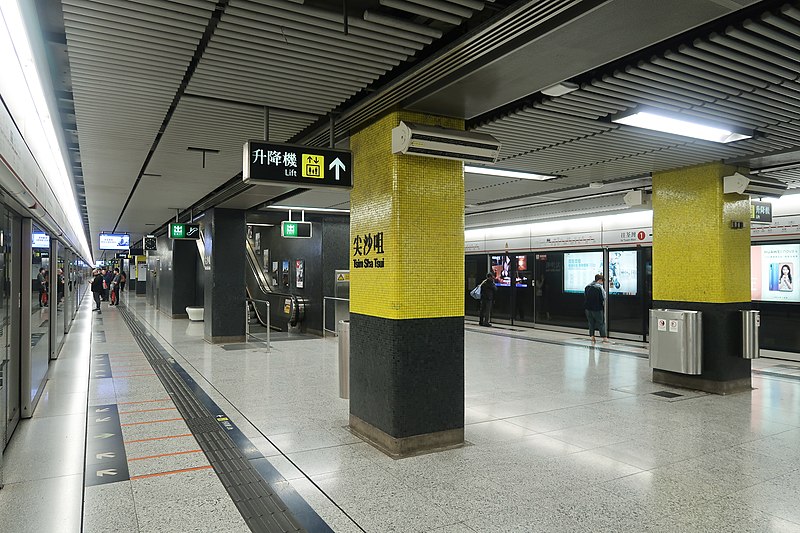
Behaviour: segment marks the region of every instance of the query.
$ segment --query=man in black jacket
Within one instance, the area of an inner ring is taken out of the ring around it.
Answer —
[[[585,312],[589,325],[589,334],[593,343],[596,342],[595,333],[595,329],[599,330],[604,343],[608,341],[605,322],[604,309],[606,297],[605,290],[603,286],[604,278],[602,274],[597,274],[594,281],[585,287]]]
[[[99,270],[94,270],[94,276],[91,282],[91,289],[96,307],[93,311],[98,311],[98,313],[101,313],[100,309],[101,303],[101,296],[104,292],[104,278],[102,274]]]
[[[494,274],[494,272],[488,273],[486,278],[480,285],[480,325],[484,326],[491,327],[491,312],[496,289]]]

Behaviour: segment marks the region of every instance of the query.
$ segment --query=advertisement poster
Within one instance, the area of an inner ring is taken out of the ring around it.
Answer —
[[[304,279],[305,275],[304,270],[304,260],[299,259],[295,261],[296,285],[297,288],[304,288]]]
[[[511,258],[507,255],[493,255],[491,258],[491,268],[495,276],[496,282],[496,286],[501,287],[511,287]]]
[[[516,287],[524,288],[529,286],[530,282],[530,272],[528,271],[527,260],[527,255],[519,255],[515,257],[516,261]]]
[[[594,275],[603,273],[603,252],[581,252],[577,253],[564,253],[564,284],[563,291],[567,293],[578,293],[582,294],[588,284],[594,281]]]
[[[265,249],[263,252],[262,261],[263,267],[262,267],[265,274],[269,274],[270,272],[269,249]]]
[[[261,236],[260,232],[255,232],[254,244],[255,252],[258,254],[262,253],[261,252]]]
[[[609,293],[613,295],[621,295],[634,296],[638,293],[637,272],[637,251],[632,250],[628,251],[613,251],[609,253]]]
[[[289,270],[289,260],[283,260],[282,262],[281,277],[282,283],[284,287],[288,288],[290,287]]]
[[[751,296],[753,300],[760,301],[783,302],[800,302],[800,290],[796,278],[797,269],[800,264],[800,245],[796,244],[788,245],[764,245],[751,247]]]

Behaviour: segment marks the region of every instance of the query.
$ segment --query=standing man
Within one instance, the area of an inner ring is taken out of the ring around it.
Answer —
[[[110,285],[112,294],[111,301],[110,305],[114,306],[118,306],[119,302],[119,298],[120,282],[121,277],[119,268],[114,268],[114,276]]]
[[[586,286],[585,291],[585,312],[589,325],[589,333],[592,343],[596,343],[595,330],[599,330],[601,336],[604,342],[608,342],[606,329],[604,312],[606,296],[603,284],[605,279],[602,274],[597,274],[593,282]]]
[[[37,277],[39,297],[39,306],[43,307],[45,303],[44,293],[46,292],[45,277],[45,268],[41,267],[39,270]]]
[[[93,271],[94,276],[90,283],[91,283],[91,290],[93,294],[93,297],[96,307],[92,310],[101,313],[100,307],[101,305],[101,296],[104,291],[104,279],[102,273],[98,270]]]
[[[488,327],[491,327],[491,312],[496,289],[494,274],[494,272],[488,273],[486,278],[480,285],[480,325]]]
[[[105,282],[104,301],[110,301],[110,293],[111,283],[114,277],[114,272],[110,269],[103,269],[103,275]]]

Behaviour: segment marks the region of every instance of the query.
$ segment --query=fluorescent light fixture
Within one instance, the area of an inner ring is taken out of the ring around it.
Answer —
[[[611,122],[657,131],[719,143],[728,143],[745,139],[752,138],[752,134],[723,125],[708,123],[701,123],[689,118],[663,111],[657,111],[646,109],[641,109],[635,113],[612,118]]]
[[[541,90],[541,94],[542,93],[548,96],[555,97],[562,96],[569,93],[573,92],[579,89],[579,85],[575,83],[567,81],[563,81],[547,87]]]
[[[465,165],[464,172],[469,173],[495,176],[529,180],[544,181],[557,178],[558,176],[515,171],[468,165]]]
[[[2,0],[0,4],[0,81],[0,93],[24,137],[26,142],[43,173],[47,183],[66,214],[67,221],[80,242],[72,244],[79,246],[84,257],[91,261],[92,257],[79,212],[72,185],[65,163],[65,158],[55,130],[31,43],[19,5],[19,0]]]
[[[350,213],[349,209],[322,208],[310,207],[286,206],[271,205],[273,206],[267,206],[268,209],[299,211],[321,212],[344,213]]]
[[[247,226],[270,227],[274,227],[275,225],[276,224],[260,223],[249,223],[248,221]]]

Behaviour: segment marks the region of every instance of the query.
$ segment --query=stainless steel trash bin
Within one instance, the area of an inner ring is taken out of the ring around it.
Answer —
[[[702,313],[697,311],[662,309],[652,309],[650,313],[650,368],[685,374],[697,375],[702,373]]]
[[[339,388],[339,396],[343,399],[349,399],[349,366],[350,344],[350,320],[340,320],[337,325],[338,346]]]
[[[746,359],[754,359],[760,356],[759,334],[760,326],[760,312],[756,310],[742,310],[742,316],[743,350],[742,357]]]

